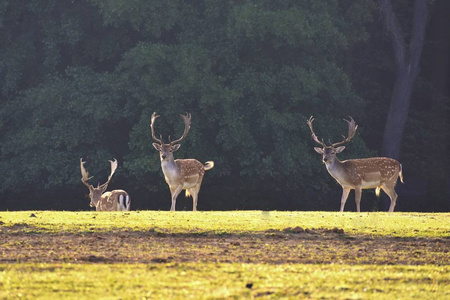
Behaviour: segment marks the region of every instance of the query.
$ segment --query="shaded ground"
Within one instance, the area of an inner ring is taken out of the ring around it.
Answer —
[[[144,231],[126,231],[78,233],[48,233],[38,230],[32,231],[27,224],[16,224],[12,226],[0,226],[0,263],[31,262],[62,262],[83,263],[87,262],[112,263],[216,262],[278,263],[326,263],[359,264],[396,264],[419,265],[427,264],[450,265],[450,239],[401,238],[372,236],[348,235],[341,229],[317,229],[287,228],[283,231],[273,230],[256,233],[228,235],[200,233],[174,234],[155,228]]]

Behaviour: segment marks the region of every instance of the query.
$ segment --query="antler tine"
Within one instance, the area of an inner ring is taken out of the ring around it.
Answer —
[[[115,172],[117,168],[118,164],[117,160],[114,157],[114,161],[109,160],[111,167],[111,171],[109,176],[107,182],[101,185],[100,187],[106,189],[111,180],[113,175]]]
[[[118,164],[118,162],[114,157],[114,161],[109,160],[109,161],[111,165],[111,174],[110,176],[111,178],[117,168]]]
[[[346,143],[350,141],[354,136],[358,127],[355,122],[351,116],[349,116],[350,120],[343,119],[346,121],[348,125],[348,135],[347,137],[343,136],[344,138],[344,140],[340,142],[332,144],[333,147],[335,147]]]
[[[185,126],[184,131],[182,135],[179,139],[173,140],[175,141],[170,142],[171,145],[178,143],[185,138],[188,133],[190,129],[191,118],[191,114],[186,112],[186,115],[180,115],[182,118],[184,122]]]
[[[89,174],[84,167],[84,163],[82,158],[80,158],[80,166],[82,177],[81,182],[89,188],[92,186],[87,182],[94,177],[89,177]]]
[[[349,127],[349,131],[348,136],[349,138],[353,138],[353,137],[356,133],[356,131],[358,127],[355,122],[351,116],[349,116],[350,120],[351,121],[343,119],[348,123]]]
[[[157,112],[154,112],[151,117],[151,130],[152,138],[156,141],[161,144],[163,144],[162,137],[161,138],[161,139],[156,138],[154,130],[154,121],[160,116],[155,113]]]
[[[322,141],[320,141],[316,135],[313,130],[312,123],[314,120],[313,116],[311,116],[307,121],[307,123],[311,131],[311,136],[314,141],[319,144],[323,147],[326,147],[325,143]]]

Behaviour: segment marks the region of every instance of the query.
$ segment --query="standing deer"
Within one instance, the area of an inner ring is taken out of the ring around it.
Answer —
[[[96,211],[130,211],[131,199],[129,195],[126,191],[122,190],[114,190],[109,192],[105,192],[117,167],[117,160],[109,161],[111,165],[111,172],[108,178],[107,182],[101,185],[99,183],[97,187],[92,186],[87,182],[93,177],[89,177],[89,174],[84,167],[84,163],[81,157],[80,162],[80,166],[82,177],[81,181],[84,185],[88,187],[90,192],[89,195],[91,201],[90,206],[96,208]]]
[[[156,138],[154,130],[154,122],[160,116],[153,112],[151,119],[151,131],[152,137],[157,143],[152,144],[155,149],[160,152],[161,167],[165,177],[165,180],[169,187],[171,194],[171,198],[172,202],[170,211],[175,211],[176,201],[177,197],[182,190],[186,190],[186,197],[191,196],[193,197],[193,211],[197,210],[198,195],[205,172],[206,171],[211,169],[215,166],[213,161],[209,161],[204,164],[195,159],[180,159],[174,160],[173,153],[179,149],[181,145],[177,144],[185,138],[190,128],[191,114],[181,115],[185,126],[182,136],[178,139],[171,141],[169,135],[169,143],[167,144],[163,142],[162,135],[160,139]]]
[[[342,141],[337,143],[333,143],[329,146],[318,139],[313,130],[312,123],[315,119],[311,116],[307,123],[311,131],[312,139],[322,147],[314,147],[315,151],[322,155],[322,160],[331,176],[336,179],[343,189],[341,200],[340,212],[343,212],[345,204],[351,189],[355,189],[355,199],[357,212],[360,212],[361,190],[376,188],[376,194],[378,197],[381,189],[390,197],[391,203],[388,211],[393,213],[396,202],[398,196],[395,190],[398,176],[403,184],[402,166],[397,160],[384,157],[377,157],[362,159],[352,159],[341,161],[335,156],[346,148],[342,144],[349,142],[354,136],[358,127],[350,116],[350,121],[344,119],[348,124],[348,136]]]

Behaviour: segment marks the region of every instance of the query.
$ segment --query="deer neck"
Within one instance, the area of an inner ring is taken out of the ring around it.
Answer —
[[[169,158],[171,159],[161,161],[161,166],[166,179],[166,181],[171,182],[177,180],[177,178],[180,172],[178,167],[173,157]]]
[[[97,207],[98,203],[100,199],[96,199],[97,201],[94,200],[94,197],[91,196],[90,200],[91,200],[90,206],[93,207]]]
[[[103,195],[103,193],[98,193],[98,191],[94,191],[90,196],[91,203],[93,206],[91,207],[96,207],[96,209],[99,204]]]
[[[345,171],[344,167],[341,161],[336,157],[331,163],[325,163],[327,169],[330,175],[334,178],[340,183],[341,183],[344,181]]]

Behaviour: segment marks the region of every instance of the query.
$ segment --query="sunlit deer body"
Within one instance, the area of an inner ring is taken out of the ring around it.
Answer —
[[[360,159],[352,159],[341,161],[335,156],[346,148],[341,145],[350,141],[355,134],[358,127],[350,116],[350,121],[345,120],[349,126],[349,130],[348,137],[342,141],[328,146],[322,141],[318,139],[313,130],[312,123],[314,119],[312,117],[306,122],[310,128],[313,140],[323,148],[315,147],[315,151],[322,155],[322,160],[331,176],[342,186],[343,190],[341,201],[340,211],[343,212],[350,190],[355,189],[355,199],[357,211],[360,212],[361,193],[363,189],[371,189],[375,188],[378,197],[381,188],[390,197],[391,203],[388,211],[393,213],[398,195],[394,190],[399,176],[402,183],[403,182],[402,167],[400,163],[394,159],[383,157],[379,157]]]
[[[111,172],[108,178],[107,182],[101,185],[99,183],[97,187],[92,186],[88,182],[92,177],[89,178],[89,174],[84,167],[84,163],[81,157],[80,162],[80,166],[82,177],[81,181],[88,187],[90,192],[89,195],[91,201],[90,206],[96,208],[96,211],[130,211],[131,199],[129,195],[126,191],[122,190],[116,190],[105,192],[110,181],[117,167],[117,160],[109,161],[111,165]]]
[[[175,160],[173,156],[173,152],[177,151],[181,145],[177,143],[184,139],[189,131],[191,115],[190,114],[182,115],[185,125],[184,133],[180,138],[167,144],[163,142],[162,137],[160,139],[156,138],[154,131],[154,120],[160,116],[153,112],[151,120],[151,127],[152,137],[157,143],[153,143],[154,148],[160,152],[161,166],[164,174],[165,180],[169,187],[171,194],[171,198],[172,202],[171,207],[171,211],[175,211],[176,199],[182,190],[186,190],[186,197],[192,196],[193,200],[193,211],[197,211],[198,196],[203,178],[206,170],[211,170],[214,166],[214,162],[210,161],[206,162],[204,166],[200,161],[193,159],[179,159]]]

